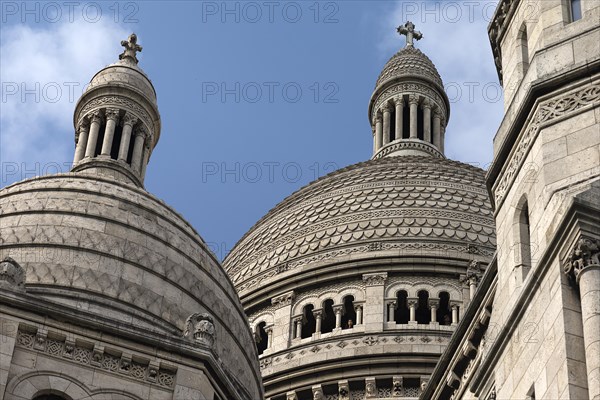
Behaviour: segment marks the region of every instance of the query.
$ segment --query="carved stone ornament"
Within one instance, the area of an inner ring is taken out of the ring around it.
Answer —
[[[364,274],[363,276],[363,280],[366,284],[368,286],[384,285],[387,278],[387,273],[373,273],[371,274]]]
[[[23,268],[13,259],[7,256],[0,264],[0,286],[6,286],[12,288],[21,290],[25,290],[25,272]]]
[[[313,400],[324,400],[324,396],[323,391],[321,385],[316,385],[312,387],[313,396]]]
[[[463,280],[462,280],[466,285],[473,284],[477,284],[483,275],[483,271],[481,267],[479,262],[475,260],[470,261],[470,262]]]
[[[575,283],[578,283],[580,273],[588,266],[593,265],[600,265],[600,240],[588,238],[582,238],[578,240],[570,254],[569,257],[564,266],[564,272],[568,275],[570,280]]]
[[[215,328],[213,319],[209,314],[203,313],[195,313],[186,319],[184,332],[183,336],[198,343],[209,347],[213,346],[215,339]]]
[[[273,305],[277,307],[281,307],[289,305],[291,305],[293,300],[294,300],[294,292],[290,291],[275,297],[273,297],[271,301]]]

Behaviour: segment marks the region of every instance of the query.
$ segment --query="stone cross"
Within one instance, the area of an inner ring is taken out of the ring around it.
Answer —
[[[401,35],[406,35],[406,46],[413,46],[413,39],[419,40],[423,38],[422,32],[415,31],[415,26],[412,22],[408,21],[403,25],[402,25],[397,28],[397,32]]]
[[[128,40],[121,41],[121,44],[125,49],[123,53],[119,55],[119,60],[125,59],[129,59],[133,61],[137,64],[138,60],[135,53],[142,51],[142,46],[137,44],[137,35],[133,32],[128,38]]]

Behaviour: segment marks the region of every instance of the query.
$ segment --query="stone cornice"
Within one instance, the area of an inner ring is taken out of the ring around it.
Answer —
[[[488,33],[492,49],[498,75],[500,83],[503,84],[503,74],[501,60],[502,62],[501,49],[501,43],[511,21],[520,0],[500,0],[493,17],[488,27]]]
[[[513,185],[518,173],[522,169],[524,162],[540,131],[544,128],[588,109],[592,109],[600,105],[600,80],[590,80],[581,83],[558,97],[552,93],[537,100],[532,107],[521,131],[515,131],[516,139],[511,143],[510,152],[505,155],[504,163],[498,163],[498,158],[502,156],[502,151],[495,158],[494,164],[488,173],[487,180],[493,194],[492,198],[496,211],[501,207],[506,194]],[[588,86],[582,89],[584,85]]]
[[[389,143],[384,146],[373,155],[372,159],[377,159],[391,155],[396,156],[392,153],[398,153],[404,150],[413,151],[418,151],[427,155],[439,158],[445,158],[443,154],[432,144],[421,140],[399,139]]]

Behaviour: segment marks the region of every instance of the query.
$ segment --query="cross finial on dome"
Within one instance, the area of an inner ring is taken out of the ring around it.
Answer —
[[[139,63],[135,53],[143,51],[141,46],[137,44],[137,35],[133,32],[128,38],[128,40],[121,40],[121,44],[125,49],[123,53],[119,55],[119,59],[122,60],[124,59],[133,61],[135,64]]]
[[[407,21],[404,25],[402,25],[397,28],[397,32],[401,35],[406,35],[406,46],[413,46],[413,39],[419,40],[423,38],[423,36],[421,32],[415,30],[415,25],[411,21]]]

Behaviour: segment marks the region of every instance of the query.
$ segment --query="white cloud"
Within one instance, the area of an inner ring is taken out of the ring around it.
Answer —
[[[32,170],[37,169],[43,173],[46,165],[67,162],[72,159],[74,147],[74,130],[72,120],[75,104],[89,80],[100,68],[117,60],[120,52],[119,42],[130,33],[120,26],[107,20],[92,23],[80,21],[35,26],[17,25],[2,27],[0,47],[0,80],[2,84],[0,123],[0,158],[3,164],[18,162],[22,173],[12,176],[4,176],[0,186],[32,175]]]
[[[442,77],[451,101],[451,116],[446,132],[446,156],[465,162],[475,163],[484,168],[492,159],[492,141],[503,114],[503,101],[487,33],[487,26],[497,4],[498,0],[486,0],[478,1],[399,1],[393,11],[380,23],[382,40],[379,48],[383,63],[404,45],[406,40],[395,32],[395,27],[410,20],[416,25],[416,29],[422,32],[425,37],[415,45],[420,49],[433,61]]]

